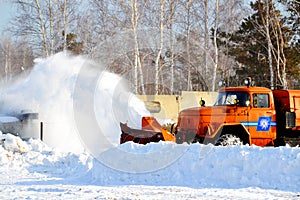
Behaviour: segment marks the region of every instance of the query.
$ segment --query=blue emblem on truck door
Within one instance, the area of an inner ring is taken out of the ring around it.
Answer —
[[[262,116],[264,117],[259,117],[257,126],[257,130],[255,131],[268,131],[270,130],[271,122],[271,117],[269,116]]]

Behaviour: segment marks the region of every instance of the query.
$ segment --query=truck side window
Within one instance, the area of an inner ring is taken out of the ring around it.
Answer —
[[[253,104],[254,108],[268,108],[269,106],[269,95],[267,94],[253,94]]]

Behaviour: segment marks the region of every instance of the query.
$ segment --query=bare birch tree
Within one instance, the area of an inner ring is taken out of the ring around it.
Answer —
[[[270,25],[269,21],[270,19],[270,13],[269,4],[269,0],[265,0],[266,5],[266,9],[265,26],[265,31],[267,40],[267,44],[268,60],[269,64],[270,80],[270,88],[273,89],[274,89],[274,78],[273,65],[271,49],[272,49],[272,43],[270,33],[270,29],[269,31]]]
[[[113,46],[108,48],[112,51],[113,57],[109,59],[117,65],[118,59],[114,58],[120,56],[125,57],[122,64],[124,67],[125,62],[129,61],[131,68],[130,72],[132,73],[129,78],[133,86],[133,92],[137,94],[145,94],[144,85],[144,76],[142,68],[141,55],[140,55],[139,32],[145,10],[149,0],[137,0],[123,1],[125,0],[111,1],[107,0],[105,1],[89,0],[95,7],[94,11],[101,13],[103,15],[97,15],[98,19],[103,27],[105,29],[110,26],[111,28],[106,32],[110,32],[109,36],[112,38],[125,37],[123,42],[127,44],[122,46],[120,41],[120,46]],[[103,17],[106,17],[104,23],[101,21]],[[99,35],[103,35],[101,32]],[[97,31],[101,31],[100,29]]]
[[[78,27],[80,36],[85,42],[85,53],[91,58],[96,60],[99,56],[97,51],[99,50],[99,45],[109,36],[115,32],[113,29],[111,13],[109,11],[108,5],[106,1],[89,0],[89,4],[88,11],[85,12],[85,15],[79,16]]]
[[[37,0],[33,1],[19,0],[12,0],[18,11],[16,15],[12,21],[13,22],[11,26],[10,31],[17,37],[25,36],[30,40],[31,44],[35,49],[35,54],[38,56],[47,56],[51,55],[57,51],[61,45],[62,41],[60,40],[62,29],[67,35],[67,27],[68,23],[75,21],[76,17],[76,13],[75,11],[80,4],[81,0],[71,1],[63,0],[51,0],[43,1]],[[64,39],[64,44],[66,39]]]
[[[159,45],[158,50],[156,56],[154,70],[155,75],[154,78],[154,93],[156,96],[159,92],[159,82],[160,60],[162,53],[162,52],[164,45],[164,35],[165,23],[164,25],[165,17],[165,8],[166,0],[160,0],[159,3],[160,8],[159,11],[159,33],[160,31],[159,38]]]
[[[209,34],[209,8],[208,4],[209,0],[204,0],[204,7],[205,11],[204,18],[204,72],[201,74],[205,77],[203,78],[206,79],[208,78],[207,74],[208,70],[208,65],[209,49],[210,51],[209,46],[210,41]]]
[[[5,58],[5,63],[4,61],[5,65],[4,68],[5,78],[5,82],[7,82],[11,80],[12,74],[12,66],[11,62],[12,56],[12,47],[11,40],[6,40],[6,42],[1,45],[3,45],[2,47],[2,51]]]
[[[64,32],[63,37],[63,49],[64,51],[67,50],[67,26],[68,26],[67,23],[67,0],[64,0],[62,12],[63,20],[63,34]]]
[[[53,28],[54,30],[53,23],[53,11],[52,0],[49,0],[49,25],[50,41],[50,55],[53,55],[54,51],[54,41],[55,43],[54,36],[54,32]]]
[[[35,0],[36,7],[38,14],[40,29],[41,34],[43,39],[43,49],[45,53],[45,56],[49,56],[49,51],[47,43],[47,35],[46,31],[45,24],[42,13],[41,7],[38,0]]]
[[[139,48],[138,43],[138,38],[137,34],[138,22],[139,18],[138,17],[137,2],[136,0],[132,0],[131,3],[131,9],[132,13],[131,16],[132,30],[134,38],[134,84],[135,94],[138,94],[138,68],[141,67],[137,65],[140,64]],[[143,93],[144,95],[144,90]]]
[[[8,37],[2,36],[1,40],[0,41],[0,80],[2,79],[4,82],[8,82],[12,80],[17,75],[21,73],[25,72],[33,66],[33,59],[32,52],[29,46],[28,45],[25,37],[20,41],[15,41],[13,37]]]
[[[275,83],[278,82],[281,84],[284,89],[287,89],[286,66],[286,61],[284,49],[286,42],[284,38],[284,34],[282,30],[282,26],[279,18],[274,6],[273,2],[269,0],[264,0],[264,4],[261,4],[266,7],[264,8],[265,12],[262,12],[261,16],[262,20],[263,29],[260,33],[265,35],[267,43],[267,55],[269,68],[270,78],[270,88],[275,90]],[[275,81],[273,65],[275,61],[276,71],[276,75],[277,81]]]
[[[175,15],[176,9],[178,5],[174,0],[170,0],[169,7],[170,14],[169,17],[169,30],[170,46],[170,50],[169,54],[170,60],[170,94],[173,94],[174,92],[174,85],[175,77],[174,68],[175,63],[174,46],[174,27]]]
[[[277,45],[276,54],[273,50],[274,57],[276,61],[276,69],[278,80],[284,89],[288,89],[286,70],[287,59],[286,58],[284,49],[286,45],[286,43],[280,20],[275,10],[274,4],[271,4],[271,9],[273,13],[273,14],[271,18],[272,19],[272,23],[271,28],[272,26],[272,31],[274,34],[276,41],[276,47]]]
[[[215,5],[215,20],[214,33],[213,37],[214,41],[215,57],[214,62],[213,74],[212,83],[212,91],[215,91],[216,80],[218,64],[218,55],[219,57],[217,42],[217,34],[219,23],[219,0],[216,0]]]
[[[187,38],[186,41],[187,61],[188,69],[187,76],[187,91],[190,91],[192,89],[191,82],[191,64],[190,47],[190,41],[191,23],[191,1],[189,0],[187,0],[187,6],[186,4],[187,12],[187,20],[186,35]]]
[[[143,4],[142,5],[142,13],[139,13],[138,9],[138,5],[136,5],[140,2],[136,0],[131,0],[131,9],[132,13],[131,16],[132,30],[134,38],[134,78],[135,84],[134,82],[135,93],[138,94],[138,80],[140,80],[141,86],[141,93],[144,94],[145,94],[145,92],[143,78],[144,80],[143,75],[141,63],[139,50],[138,35],[137,31],[138,29],[138,24],[139,26],[141,16],[144,11],[145,6],[147,5],[147,1]]]

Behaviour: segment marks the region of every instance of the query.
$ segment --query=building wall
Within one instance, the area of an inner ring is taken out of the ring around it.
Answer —
[[[146,106],[153,116],[159,119],[171,119],[175,122],[177,121],[178,115],[179,112],[184,109],[200,106],[198,102],[202,99],[206,102],[205,106],[209,106],[213,105],[216,100],[217,96],[217,92],[191,92],[183,91],[181,95],[180,96],[174,95],[138,95],[139,98],[144,101]]]

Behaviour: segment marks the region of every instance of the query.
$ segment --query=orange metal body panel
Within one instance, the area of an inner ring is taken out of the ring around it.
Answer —
[[[219,133],[218,129],[223,124],[230,125],[234,125],[238,123],[242,124],[245,129],[248,133],[250,137],[250,145],[253,144],[261,146],[273,145],[273,141],[276,137],[276,115],[274,102],[271,89],[259,87],[228,87],[220,90],[221,93],[232,92],[240,92],[249,94],[249,106],[227,105],[207,107],[203,107],[188,109],[181,111],[179,115],[177,131],[183,134],[194,134],[200,142],[204,142],[207,139],[213,139],[218,137],[217,133]],[[260,108],[253,105],[255,101],[253,96],[260,94],[268,97],[268,106]]]
[[[295,129],[299,130],[300,128],[300,90],[274,90],[273,93],[276,100],[280,102],[281,109],[284,111],[293,112],[295,112],[296,116],[296,120],[295,123],[296,127]]]
[[[158,122],[153,116],[145,116],[143,117],[142,118],[142,129],[145,130],[150,130],[154,131],[159,132],[162,130],[162,127]]]

